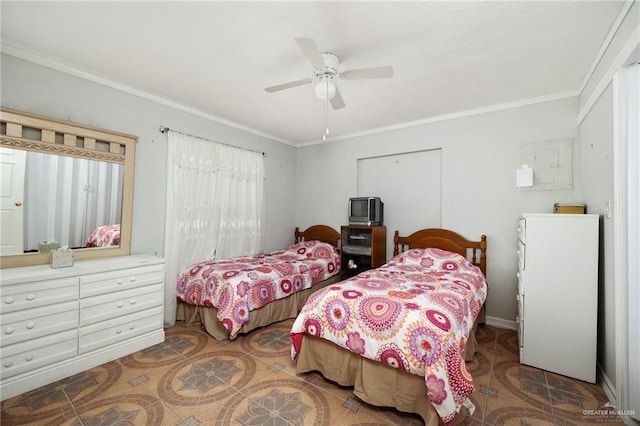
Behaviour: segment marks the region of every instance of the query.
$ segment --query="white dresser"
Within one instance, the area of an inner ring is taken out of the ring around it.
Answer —
[[[598,267],[599,216],[591,214],[525,214],[519,219],[518,236],[518,332],[521,363],[592,383],[596,381]]]
[[[45,265],[0,270],[0,398],[3,400],[110,361],[164,341],[163,316],[164,286],[164,259],[147,255],[134,255],[76,262],[73,267],[53,269]]]

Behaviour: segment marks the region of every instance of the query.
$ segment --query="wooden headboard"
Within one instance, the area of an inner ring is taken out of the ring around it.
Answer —
[[[417,231],[408,236],[404,237],[400,236],[397,229],[394,234],[394,250],[393,255],[395,256],[404,251],[414,248],[438,248],[459,254],[467,258],[475,265],[479,267],[486,277],[486,252],[487,244],[485,235],[481,235],[480,241],[470,241],[454,231],[438,228],[430,228]]]
[[[303,241],[317,240],[325,242],[337,247],[338,247],[341,236],[339,232],[329,226],[323,225],[314,225],[301,232],[298,227],[295,228],[294,241],[296,243]]]

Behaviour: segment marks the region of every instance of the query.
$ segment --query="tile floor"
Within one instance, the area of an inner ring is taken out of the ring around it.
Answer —
[[[390,409],[372,407],[358,400],[347,387],[341,387],[327,381],[317,372],[296,376],[289,355],[289,320],[260,329],[231,341],[219,342],[205,334],[197,325],[188,326],[181,322],[166,330],[166,342],[2,402],[0,424],[7,425],[180,425],[184,426],[207,425],[422,425],[422,418]],[[614,416],[591,414],[590,410],[606,411],[607,400],[600,386],[571,379],[518,364],[517,337],[514,331],[481,326],[478,333],[480,349],[469,366],[478,389],[471,397],[476,409],[473,416],[464,411],[455,419],[455,424],[474,425],[622,425],[622,421]]]

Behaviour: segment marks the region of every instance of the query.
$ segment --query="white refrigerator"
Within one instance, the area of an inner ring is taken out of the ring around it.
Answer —
[[[521,363],[592,383],[596,381],[598,274],[599,216],[594,214],[525,214],[520,217],[518,229],[518,315],[517,319]]]

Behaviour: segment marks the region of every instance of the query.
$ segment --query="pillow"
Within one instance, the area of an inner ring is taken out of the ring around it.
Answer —
[[[437,248],[414,248],[406,251],[393,258],[389,263],[395,265],[400,266],[404,265],[409,266],[415,266],[432,271],[446,271],[451,272],[474,269],[478,268],[467,259],[461,255]]]
[[[337,256],[338,254],[336,247],[328,243],[317,240],[312,240],[308,241],[303,241],[292,245],[285,249],[286,254],[296,254],[300,256],[305,256],[308,258],[314,258],[318,259],[327,258],[331,258]]]

